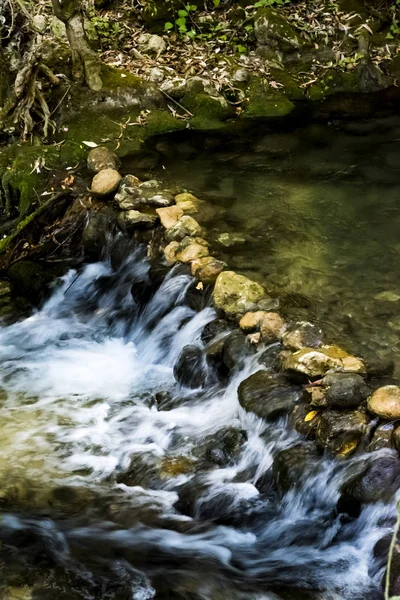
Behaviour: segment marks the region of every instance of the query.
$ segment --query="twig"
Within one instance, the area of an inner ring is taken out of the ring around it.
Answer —
[[[193,113],[192,113],[188,110],[182,105],[174,99],[167,93],[165,91],[161,90],[161,91],[165,97],[166,97],[171,101],[175,103],[178,107],[189,115],[189,116],[194,117]]]

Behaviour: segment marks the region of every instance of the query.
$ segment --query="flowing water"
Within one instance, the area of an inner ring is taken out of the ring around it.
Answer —
[[[185,598],[259,600],[312,598],[320,600],[380,599],[384,562],[373,555],[376,542],[390,533],[395,513],[394,503],[365,505],[357,519],[336,511],[342,481],[363,455],[342,462],[322,457],[288,493],[280,494],[273,483],[272,466],[275,454],[299,441],[299,437],[284,419],[268,424],[238,407],[237,388],[240,381],[259,368],[257,354],[248,359],[243,369],[223,384],[216,381],[203,389],[190,390],[177,385],[172,370],[181,349],[188,344],[204,345],[199,334],[216,315],[210,306],[196,312],[188,301],[191,280],[186,271],[175,268],[159,284],[154,282],[144,248],[128,249],[125,258],[117,267],[108,259],[66,274],[44,306],[25,320],[0,328],[1,384],[0,435],[0,593],[4,597],[47,600]],[[211,460],[223,436],[236,431],[237,449],[223,460]]]
[[[229,135],[195,135],[187,133],[159,140],[148,157],[157,159],[163,176],[219,207],[222,212],[210,224],[209,234],[216,240],[213,250],[234,269],[263,282],[282,298],[283,313],[292,318],[309,318],[320,323],[331,340],[341,343],[349,350],[370,358],[377,356],[396,361],[396,374],[400,375],[399,353],[400,259],[399,229],[400,225],[400,117],[392,117],[374,121],[349,123],[309,124],[278,132],[263,126]],[[218,243],[218,236],[223,232],[241,234],[241,242],[228,248]],[[136,170],[134,162],[127,167]]]

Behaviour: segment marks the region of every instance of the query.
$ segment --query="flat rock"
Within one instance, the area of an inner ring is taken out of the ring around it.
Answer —
[[[111,194],[117,190],[121,180],[121,176],[119,172],[112,168],[107,168],[98,172],[94,177],[92,181],[91,188],[91,192],[97,195],[102,196],[106,196]]]
[[[239,403],[247,412],[252,412],[261,418],[268,420],[273,420],[282,415],[286,414],[292,410],[299,399],[299,395],[298,391],[277,381],[265,371],[261,370],[255,373],[246,379],[239,385],[238,392]]]
[[[285,333],[282,340],[284,346],[294,350],[299,350],[305,347],[312,348],[316,348],[322,345],[323,337],[322,330],[317,325],[304,321],[295,324],[290,330]]]
[[[333,453],[344,457],[348,456],[354,452],[366,430],[368,420],[365,414],[358,411],[342,411],[328,410],[323,412],[319,419],[316,434],[317,445],[322,449],[326,449]]]
[[[129,210],[120,214],[118,219],[121,226],[127,228],[137,226],[150,226],[154,224],[157,219],[156,215],[144,213],[136,210]]]
[[[400,386],[388,385],[377,389],[368,400],[368,410],[372,413],[382,418],[390,420],[400,418]]]
[[[294,353],[286,352],[282,352],[281,357],[283,370],[289,373],[291,372],[301,374],[311,378],[319,377],[325,374],[330,370],[334,370],[357,373],[365,373],[365,364],[358,358],[349,354],[337,346],[323,346],[317,349],[311,348],[304,348]]]
[[[156,212],[160,219],[161,223],[165,229],[169,229],[173,227],[177,222],[184,214],[183,210],[177,206],[168,206],[170,207],[158,208],[157,207]]]
[[[217,278],[214,290],[214,303],[217,308],[223,311],[230,317],[237,317],[243,315],[247,312],[254,312],[260,310],[267,310],[277,307],[278,301],[270,297],[262,285],[232,271],[224,271]]]
[[[175,222],[175,224],[166,231],[166,239],[169,241],[181,241],[184,237],[189,236],[194,237],[202,235],[202,229],[198,222],[192,217],[188,215],[185,215]]]

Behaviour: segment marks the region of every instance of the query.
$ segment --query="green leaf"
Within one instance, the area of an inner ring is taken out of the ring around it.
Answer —
[[[167,32],[168,31],[174,28],[174,27],[173,23],[170,22],[166,22],[164,26],[164,28]]]
[[[178,15],[180,18],[188,16],[188,12],[185,10],[179,10],[178,13]]]
[[[243,54],[247,53],[247,48],[244,46],[239,44],[239,45],[236,46],[236,48],[238,52],[238,53]]]
[[[191,39],[195,39],[196,37],[196,31],[192,29],[193,30],[191,30],[187,32],[187,36]]]
[[[213,3],[215,7],[218,7],[220,5],[220,1],[222,0],[213,0]]]

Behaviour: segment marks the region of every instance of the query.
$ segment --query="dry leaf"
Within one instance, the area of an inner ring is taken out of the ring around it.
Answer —
[[[88,141],[82,141],[83,144],[91,148],[95,148],[98,147],[98,144],[94,143],[96,142]]]
[[[314,410],[315,411],[311,411],[305,416],[304,421],[304,422],[308,422],[313,420],[318,413],[318,411]]]

